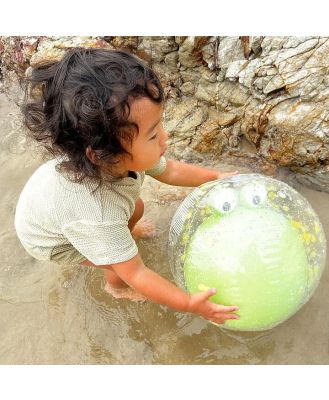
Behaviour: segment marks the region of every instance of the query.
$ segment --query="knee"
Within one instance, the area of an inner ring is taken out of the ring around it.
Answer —
[[[134,212],[129,221],[128,225],[129,229],[132,229],[137,222],[142,218],[144,211],[144,203],[141,198],[138,198],[135,203],[135,208]]]
[[[142,199],[140,198],[138,198],[135,203],[135,209],[134,214],[137,214],[135,215],[140,217],[137,219],[139,219],[143,216],[144,212],[144,203]]]
[[[129,286],[113,271],[108,269],[104,269],[103,271],[107,282],[114,288],[125,288]]]

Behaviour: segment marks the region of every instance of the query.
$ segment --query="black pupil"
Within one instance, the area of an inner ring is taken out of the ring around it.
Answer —
[[[223,210],[225,211],[229,211],[231,207],[230,203],[229,202],[225,202],[223,205]]]
[[[260,196],[257,195],[253,197],[253,202],[256,206],[257,205],[259,204],[261,199],[260,200]]]

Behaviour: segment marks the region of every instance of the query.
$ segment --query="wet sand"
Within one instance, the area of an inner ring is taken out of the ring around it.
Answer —
[[[329,274],[328,261],[319,286],[310,301],[289,320],[269,331],[256,333],[236,332],[220,329],[194,315],[180,313],[152,303],[139,304],[124,300],[115,300],[103,291],[105,282],[101,271],[87,267],[59,267],[52,263],[36,261],[27,255],[17,239],[13,225],[15,206],[21,190],[28,178],[42,161],[39,155],[28,147],[21,129],[17,107],[0,94],[0,121],[1,139],[0,146],[1,224],[0,233],[2,266],[0,272],[0,364],[329,364]],[[158,237],[137,242],[145,264],[167,278],[172,279],[166,256],[167,237],[171,218],[182,200],[189,190],[166,186],[150,178],[145,183],[142,194],[146,204],[146,214],[157,221]],[[309,201],[320,217],[326,233],[329,239],[329,194],[319,192],[300,186],[289,176],[294,185]]]

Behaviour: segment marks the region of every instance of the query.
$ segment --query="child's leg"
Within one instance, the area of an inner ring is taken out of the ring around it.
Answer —
[[[135,203],[135,209],[133,214],[128,222],[128,227],[130,230],[132,232],[136,224],[142,217],[144,213],[144,203],[142,199],[140,198],[138,198]]]
[[[86,260],[81,263],[81,265],[91,266],[104,269],[103,270],[103,272],[107,282],[113,287],[118,289],[127,288],[128,288],[128,285],[112,270],[111,266],[106,266],[106,269],[102,266],[98,266],[94,264],[88,260]]]
[[[135,209],[133,214],[128,223],[128,226],[131,232],[134,239],[151,237],[155,235],[155,225],[151,221],[145,220],[138,223],[138,221],[142,218],[144,211],[144,204],[141,198],[138,198],[135,204]]]
[[[104,267],[103,272],[107,282],[113,287],[119,289],[126,288],[129,286],[111,269],[112,268],[106,269]]]
[[[133,301],[144,301],[148,299],[145,296],[140,293],[139,293],[132,288],[128,286],[125,288],[115,288],[113,287],[107,282],[104,288],[105,291],[110,294],[115,298],[117,299],[122,298],[129,299]]]
[[[104,275],[106,279],[107,283],[105,287],[105,290],[112,295],[117,298],[129,298],[132,300],[142,300],[146,298],[141,295],[131,288],[114,272],[110,266],[106,267],[108,268],[103,268]],[[133,214],[128,222],[128,226],[132,234],[135,239],[139,237],[148,237],[154,234],[154,225],[148,221],[142,223],[136,224],[142,218],[144,211],[144,204],[141,198],[138,198],[135,204],[135,209]],[[95,266],[94,264],[87,260],[81,264],[91,266]]]
[[[106,284],[104,288],[105,291],[110,294],[115,298],[124,298],[129,299],[135,301],[142,301],[146,300],[145,296],[137,292],[129,286],[114,272],[110,266],[105,267],[107,268],[103,268],[103,272],[106,279]],[[94,264],[87,260],[81,263],[85,265],[97,267]]]
[[[122,281],[114,271],[110,269],[103,269],[104,274],[107,282],[104,288],[105,291],[110,294],[115,298],[125,298],[136,301],[141,301],[146,300],[145,296],[137,292],[126,284],[124,281]]]

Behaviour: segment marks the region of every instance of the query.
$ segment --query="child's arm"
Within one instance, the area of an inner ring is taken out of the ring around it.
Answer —
[[[167,165],[165,171],[161,174],[153,177],[161,182],[171,185],[180,186],[186,186],[195,187],[212,180],[214,180],[228,176],[234,175],[238,173],[238,171],[231,173],[222,173],[216,170],[209,169],[181,162],[170,160],[167,160]]]
[[[112,268],[120,278],[137,291],[156,303],[164,305],[175,309],[179,311],[191,312],[199,315],[206,319],[220,324],[224,323],[226,319],[238,319],[239,317],[231,312],[238,310],[239,307],[218,305],[209,301],[208,298],[215,294],[216,290],[212,289],[195,295],[190,295],[145,266],[138,253],[132,260],[111,265]]]

